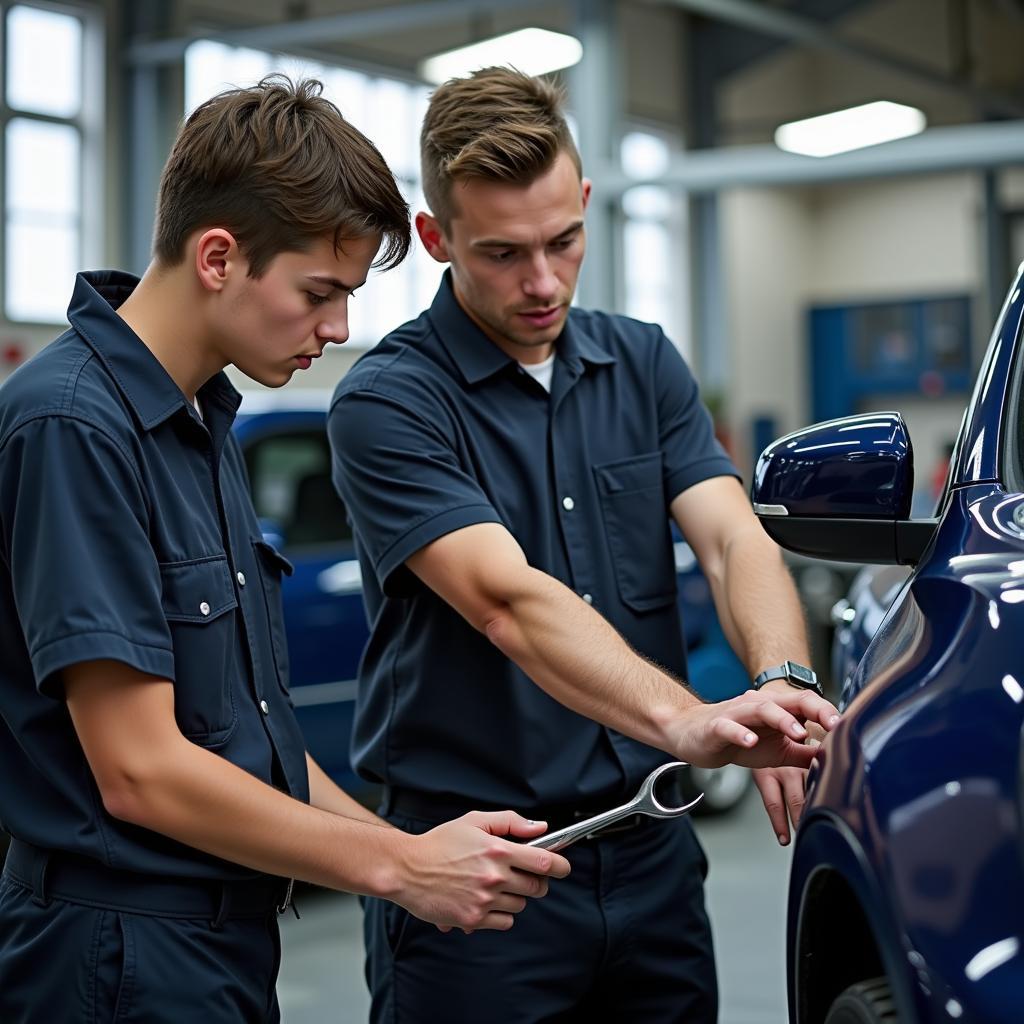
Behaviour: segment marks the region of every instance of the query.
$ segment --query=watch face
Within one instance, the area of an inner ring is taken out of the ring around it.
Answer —
[[[811,687],[815,686],[817,682],[816,675],[811,669],[793,662],[788,662],[787,667],[790,678],[798,681],[806,685]]]

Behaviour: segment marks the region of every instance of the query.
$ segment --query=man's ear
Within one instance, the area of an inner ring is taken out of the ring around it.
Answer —
[[[430,256],[439,263],[446,263],[450,261],[443,231],[437,219],[432,215],[424,211],[418,211],[415,216],[415,228],[424,247]]]
[[[211,228],[202,232],[196,241],[195,254],[195,269],[201,286],[210,291],[222,291],[231,274],[240,273],[244,276],[247,271],[247,266],[242,258],[233,235],[224,228]]]
[[[592,183],[590,179],[585,177],[581,179],[583,209],[586,210],[591,194]]]

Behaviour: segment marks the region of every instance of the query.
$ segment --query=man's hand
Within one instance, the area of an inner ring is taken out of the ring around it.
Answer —
[[[468,932],[478,929],[507,930],[513,926],[514,916],[525,908],[527,899],[545,896],[549,877],[562,878],[570,872],[569,862],[558,854],[508,841],[499,837],[509,835],[531,839],[547,831],[544,822],[531,822],[511,811],[486,813],[473,812],[439,826],[421,836],[411,836],[398,891],[387,895],[417,917],[435,924],[444,932],[456,927]]]
[[[729,700],[686,709],[674,727],[676,752],[680,758],[701,767],[715,768],[731,762],[754,768],[790,766],[806,769],[814,758],[815,748],[804,743],[808,736],[806,724],[815,723],[828,732],[838,721],[838,713],[833,705],[809,691],[788,687],[787,692],[773,691],[769,694],[751,690]]]
[[[798,825],[803,811],[805,800],[806,770],[788,767],[758,769],[754,771],[754,778],[778,841],[784,847],[791,841],[790,821],[794,832]],[[827,732],[818,722],[808,722],[805,744],[812,749],[820,746]],[[761,688],[761,693],[774,697],[779,694],[792,693],[794,688],[785,680],[771,681]]]
[[[790,820],[795,831],[802,814],[805,801],[805,786],[807,774],[805,769],[790,767],[756,769],[753,773],[754,779],[780,846],[788,845],[791,837]]]

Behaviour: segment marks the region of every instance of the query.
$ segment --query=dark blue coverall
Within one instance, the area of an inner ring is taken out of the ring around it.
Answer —
[[[174,684],[175,716],[185,737],[302,801],[309,800],[304,745],[291,708],[280,589],[288,563],[263,541],[248,494],[244,463],[229,429],[241,398],[222,373],[199,390],[200,416],[148,349],[114,311],[138,283],[126,273],[79,274],[69,312],[70,329],[10,377],[0,391],[0,821],[14,838],[0,885],[0,1021],[87,1022],[277,1021],[275,986],[280,950],[276,916],[289,891],[287,882],[223,861],[107,814],[63,700],[62,669],[87,661],[110,658]]]

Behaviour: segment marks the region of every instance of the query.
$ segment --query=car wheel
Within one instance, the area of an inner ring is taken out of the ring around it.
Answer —
[[[825,1024],[893,1024],[897,1019],[897,1012],[888,980],[884,977],[878,977],[850,986],[833,1003],[825,1019]]]
[[[685,801],[694,800],[702,791],[705,798],[694,808],[694,813],[700,815],[712,815],[725,813],[739,804],[752,786],[752,776],[750,770],[741,766],[731,764],[715,769],[700,768],[691,765],[687,771],[681,773],[680,785]]]

